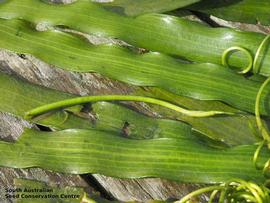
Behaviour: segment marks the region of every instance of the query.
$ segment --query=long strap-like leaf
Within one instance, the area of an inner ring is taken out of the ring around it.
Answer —
[[[94,113],[97,118],[92,120],[81,112],[80,111],[83,106],[79,106],[78,108],[71,108],[64,110],[68,113],[59,112],[41,117],[34,121],[34,122],[47,125],[60,130],[63,129],[75,128],[80,129],[94,129],[111,132],[116,135],[121,136],[126,136],[133,139],[145,139],[166,137],[167,138],[177,138],[183,135],[188,139],[194,139],[195,137],[192,133],[191,126],[182,122],[178,121],[163,119],[151,118],[119,105],[105,102],[98,102],[91,105],[93,115]],[[0,112],[8,112],[23,118],[26,112],[41,105],[56,101],[75,97],[75,95],[65,93],[34,85],[12,77],[0,73]]]
[[[139,86],[157,86],[177,94],[204,100],[220,100],[225,102],[244,111],[253,112],[254,110],[255,98],[261,83],[248,80],[228,70],[216,65],[208,64],[188,64],[180,63],[172,58],[158,53],[150,53],[142,55],[134,54],[125,49],[113,45],[101,46],[91,46],[78,38],[72,36],[59,31],[55,32],[51,31],[47,32],[37,32],[30,28],[28,24],[22,21],[12,20],[0,20],[0,47],[23,53],[29,53],[40,58],[46,62],[72,71],[87,72],[97,72],[114,79]],[[266,111],[267,104],[263,104],[261,108],[262,115],[270,115]]]
[[[250,51],[254,56],[257,49],[264,37],[263,34],[236,31],[231,29],[223,28],[212,28],[196,23],[168,15],[154,14],[148,14],[133,18],[122,16],[116,14],[105,10],[98,5],[92,4],[87,0],[81,0],[70,5],[59,5],[47,4],[38,0],[8,0],[0,4],[0,17],[5,18],[18,18],[30,21],[34,23],[44,23],[50,25],[64,25],[76,30],[101,36],[109,36],[121,39],[138,47],[142,47],[154,51],[164,52],[168,54],[181,56],[192,61],[207,62],[221,64],[221,57],[223,52],[227,49],[234,46],[240,46]],[[244,67],[247,63],[247,58],[243,55],[233,55],[230,60],[230,64],[237,67]],[[266,52],[260,71],[263,75],[270,75],[270,55]],[[260,59],[264,54],[262,52]]]
[[[136,140],[115,136],[111,133],[99,131],[70,129],[70,130],[51,132],[51,133],[32,130],[27,130],[16,143],[0,142],[0,150],[2,155],[0,161],[1,166],[21,168],[32,167],[39,167],[61,172],[77,174],[88,173],[98,173],[116,177],[127,178],[152,177],[158,177],[187,182],[206,183],[222,182],[234,178],[239,178],[261,182],[265,180],[261,172],[256,170],[252,162],[252,156],[256,147],[254,145],[237,147],[226,150],[217,150],[195,142],[184,139],[183,140],[167,138],[144,140]],[[263,150],[261,160],[264,161],[269,155],[268,150]]]
[[[226,20],[241,22],[246,23],[259,24],[266,25],[270,25],[270,15],[269,17],[270,1],[268,0],[238,0],[234,1],[212,0],[204,0],[204,1],[196,4],[189,7],[189,9],[196,10],[210,14]]]
[[[181,122],[160,119],[150,118],[124,107],[119,105],[102,102],[92,104],[92,111],[96,116],[95,122],[84,113],[80,112],[82,107],[65,109],[67,111],[59,111],[54,114],[45,115],[33,121],[35,122],[56,129],[60,129],[77,128],[107,130],[114,132],[118,134],[138,139],[157,138],[162,136],[169,137],[177,137],[183,134],[191,136],[191,127]],[[0,73],[0,111],[12,113],[17,116],[23,117],[26,112],[36,107],[61,100],[75,97],[75,95],[68,94],[32,84],[15,77],[13,77]],[[206,118],[195,118],[182,116],[172,112],[171,118],[177,118],[189,123],[196,130],[215,140],[221,140],[228,145],[248,144],[256,142],[252,130],[249,126],[249,120],[254,120],[255,127],[255,118],[251,116],[246,117],[240,116],[233,116]],[[202,109],[206,108],[206,104],[201,104],[201,101],[188,99],[183,97],[178,97],[172,94],[168,94],[164,91],[158,91],[160,95],[153,95],[183,106],[194,109]],[[170,114],[166,109],[162,109],[157,107],[156,112]],[[144,90],[140,90],[140,95],[150,96]],[[220,107],[217,102],[208,104],[213,105],[214,109]],[[219,110],[228,111],[233,109],[223,107]]]
[[[199,0],[115,0],[113,1],[104,3],[106,8],[110,10],[116,11],[120,13],[122,13],[129,16],[134,16],[147,13],[159,13],[174,10],[178,8],[181,8],[186,6],[201,1]]]

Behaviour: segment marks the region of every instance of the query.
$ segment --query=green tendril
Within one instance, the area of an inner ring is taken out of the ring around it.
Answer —
[[[257,94],[255,104],[255,115],[257,127],[259,131],[259,133],[263,138],[264,141],[259,144],[258,147],[255,152],[253,158],[253,162],[256,168],[261,170],[262,169],[265,176],[270,166],[270,159],[266,162],[264,166],[262,167],[258,165],[258,159],[260,152],[265,144],[269,145],[270,141],[270,136],[267,129],[265,127],[261,118],[260,113],[260,105],[262,94],[265,88],[270,82],[270,76],[261,86]],[[239,72],[241,74],[245,74],[251,71],[252,70],[254,74],[258,74],[259,72],[260,66],[259,57],[262,53],[265,47],[267,47],[267,46],[270,41],[270,35],[267,35],[263,40],[256,51],[254,59],[253,59],[252,55],[247,49],[240,47],[237,46],[231,47],[227,49],[223,52],[222,59],[222,64],[226,66],[230,67],[229,62],[228,64],[229,57],[233,52],[240,51],[246,54],[248,58],[249,62],[248,66]]]
[[[209,199],[208,203],[212,203],[217,197],[218,193],[220,193],[219,198],[219,203],[227,202],[229,203],[242,202],[252,202],[261,203],[270,202],[269,189],[264,185],[260,186],[252,182],[247,182],[243,180],[237,180],[218,186],[213,186],[200,189],[191,193],[184,197],[176,203],[185,203],[195,197],[203,194],[204,193],[212,192]],[[265,176],[267,176],[267,173],[270,167],[270,159],[262,166],[258,166],[258,158],[262,149],[265,145],[270,143],[270,136],[262,121],[260,114],[260,102],[262,94],[265,88],[270,82],[270,76],[261,86],[258,92],[256,97],[255,110],[255,115],[257,127],[260,133],[263,138],[262,142],[258,144],[258,147],[255,152],[253,157],[253,161],[254,165],[258,170],[262,170]],[[228,57],[230,55],[234,52],[240,51],[246,54],[248,58],[249,62],[248,66],[237,73],[245,74],[253,70],[253,73],[257,74],[259,71],[259,57],[264,48],[270,40],[270,34],[264,38],[257,50],[253,60],[252,54],[246,49],[241,47],[235,46],[225,50],[222,56],[222,64],[230,68]]]
[[[197,197],[205,193],[207,193],[212,192],[208,201],[208,203],[212,203],[217,198],[217,194],[220,193],[218,201],[220,203],[228,202],[227,203],[245,202],[264,203],[269,202],[269,192],[265,185],[260,186],[255,183],[251,182],[243,181],[245,180],[235,179],[237,180],[230,181],[224,184],[202,188],[191,193],[182,198],[180,201],[176,201],[175,203],[185,203],[189,201],[193,198]]]
[[[191,199],[201,195],[205,193],[206,193],[214,191],[218,191],[224,189],[224,186],[210,186],[208,187],[202,188],[192,192],[187,195],[180,200],[175,202],[176,203],[185,203],[187,202]]]
[[[52,111],[65,108],[76,105],[88,103],[92,102],[105,101],[130,101],[145,102],[147,103],[159,105],[175,111],[191,117],[208,117],[218,115],[233,115],[235,114],[229,112],[213,111],[196,111],[188,110],[168,102],[161,100],[149,97],[136,96],[124,95],[103,95],[99,96],[89,96],[73,98],[73,99],[64,100],[49,104],[42,106],[36,108],[31,110],[25,114],[25,118],[30,119],[36,116]]]
[[[219,199],[218,203],[223,203],[225,201],[226,197],[227,193],[228,195],[229,183],[224,183],[226,184],[222,184],[220,185],[225,187],[223,188],[225,189],[221,190]]]
[[[261,170],[262,168],[262,167],[258,165],[257,160],[258,162],[258,158],[263,147],[266,143],[266,142],[264,139],[258,146],[254,154],[253,159],[253,163],[256,169]]]
[[[256,52],[254,59],[253,66],[253,73],[256,74],[260,71],[259,70],[260,65],[258,65],[259,57],[264,47],[266,46],[270,39],[270,35],[268,35],[268,37],[267,35],[261,43],[257,51]]]
[[[263,174],[267,177],[269,177],[269,174],[266,173],[269,171],[270,165],[270,159],[265,163],[263,167],[260,167],[257,163],[257,162],[260,152],[265,144],[269,145],[270,141],[270,136],[267,129],[266,128],[263,123],[260,114],[260,110],[261,97],[263,92],[265,88],[270,82],[270,77],[268,78],[267,78],[261,86],[258,92],[256,97],[255,110],[255,116],[257,125],[259,132],[262,136],[264,140],[261,144],[260,143],[254,154],[253,161],[254,164],[257,169],[263,170]],[[258,59],[263,49],[269,41],[270,37],[270,35],[268,35],[262,42],[259,47],[255,55],[254,61],[253,70],[254,73],[258,73],[259,71]]]
[[[220,190],[214,190],[211,194],[209,198],[209,199],[208,203],[213,203],[213,202],[215,199],[219,191]]]
[[[95,200],[91,199],[87,196],[87,192],[86,194],[85,192],[81,200],[82,203],[97,203]]]
[[[265,81],[261,86],[258,92],[256,97],[255,108],[255,116],[258,129],[265,141],[270,142],[270,136],[263,124],[260,114],[260,102],[263,91],[265,88],[270,82],[270,76],[269,78],[265,80]]]
[[[231,66],[229,64],[229,58],[228,56],[235,52],[241,51],[242,52],[246,54],[248,58],[249,62],[248,66],[246,67],[242,70],[237,73],[241,74],[245,74],[252,70],[253,66],[253,57],[251,53],[247,50],[244,48],[236,46],[232,47],[231,47],[225,50],[222,55],[222,65],[226,66],[230,68]]]
[[[270,82],[270,76],[269,78],[265,80],[265,81],[262,85],[259,90],[256,98],[255,109],[255,116],[258,129],[264,140],[258,147],[254,153],[253,162],[256,168],[261,170],[262,168],[264,176],[269,177],[268,170],[269,172],[270,164],[270,159],[265,163],[263,167],[260,167],[257,163],[258,157],[260,153],[260,152],[265,144],[269,145],[270,141],[270,136],[262,121],[260,114],[259,107],[260,109],[260,101],[262,93],[265,88]],[[268,147],[269,149],[269,146]]]
[[[263,168],[263,173],[266,177],[270,177],[270,175],[268,174],[270,167],[270,159],[268,159],[268,160],[265,164]]]
[[[245,74],[251,71],[252,70],[254,74],[255,74],[259,73],[260,65],[259,61],[259,57],[263,51],[263,48],[267,46],[267,45],[270,41],[270,35],[267,35],[263,40],[256,51],[254,59],[250,51],[242,47],[236,46],[231,47],[225,50],[222,55],[222,65],[226,66],[230,68],[231,67],[229,64],[229,57],[232,53],[237,52],[242,52],[247,56],[249,63],[244,69],[238,72],[238,73],[243,74]]]

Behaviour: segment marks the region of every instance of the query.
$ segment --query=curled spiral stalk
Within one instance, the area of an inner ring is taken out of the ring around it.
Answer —
[[[244,203],[248,202],[259,203],[266,203],[270,202],[270,190],[266,182],[264,185],[258,185],[253,182],[237,179],[215,186],[211,186],[199,189],[187,195],[180,200],[174,203],[185,203],[190,202],[190,200],[205,193],[211,193],[209,198],[208,203],[212,203],[218,201],[218,203]],[[259,110],[261,97],[263,92],[265,88],[270,82],[270,76],[262,85],[259,90],[256,97],[255,110],[256,123],[263,140],[258,146],[254,154],[253,161],[255,166],[258,170],[262,170],[265,176],[269,178],[270,160],[269,158],[264,165],[258,165],[258,158],[262,149],[266,144],[269,150],[270,148],[270,136],[262,121]],[[270,34],[264,38],[255,54],[254,59],[252,55],[247,49],[240,47],[236,46],[228,48],[223,52],[222,59],[222,64],[225,66],[230,67],[228,58],[235,52],[242,51],[248,58],[249,62],[247,66],[237,73],[241,74],[245,74],[251,71],[256,75],[259,71],[260,65],[259,61],[259,57],[264,49],[268,44],[270,40]]]
[[[260,152],[265,145],[270,149],[270,136],[262,121],[259,110],[261,101],[262,94],[264,90],[268,85],[270,82],[270,76],[261,86],[258,92],[256,97],[255,110],[255,114],[256,122],[259,132],[262,136],[263,140],[258,146],[254,154],[253,161],[256,168],[263,171],[263,172],[266,177],[270,177],[269,173],[268,173],[270,169],[270,157],[262,167],[258,163],[258,158],[260,154]],[[270,40],[270,35],[267,35],[261,43],[258,48],[255,54],[255,57],[253,58],[251,53],[246,49],[241,47],[236,46],[232,47],[229,48],[224,51],[222,57],[222,64],[228,67],[230,67],[228,60],[228,57],[234,52],[240,51],[244,53],[248,58],[249,62],[248,66],[237,73],[244,74],[245,74],[251,71],[255,74],[258,74],[259,72],[261,62],[260,62],[259,58],[262,53],[268,45]]]
[[[255,116],[257,125],[259,132],[262,136],[263,137],[263,141],[259,144],[254,154],[253,161],[256,168],[263,171],[264,175],[269,178],[270,177],[269,173],[270,167],[270,157],[263,166],[259,166],[257,162],[258,162],[258,159],[260,152],[265,145],[267,145],[268,149],[270,149],[270,136],[268,131],[264,125],[261,118],[259,108],[260,110],[260,102],[263,91],[267,86],[270,82],[270,76],[269,78],[265,80],[265,81],[262,85],[259,90],[256,98],[255,109]]]
[[[187,195],[180,200],[175,202],[176,203],[186,203],[190,201],[191,199],[203,194],[211,192],[210,199],[209,197],[208,203],[213,203],[214,201],[220,203],[226,202],[229,203],[244,203],[248,202],[259,203],[266,203],[270,202],[270,198],[269,194],[270,190],[264,185],[259,185],[255,184],[257,183],[244,181],[245,180],[236,179],[220,185],[206,187],[193,192]]]
[[[250,51],[242,47],[236,46],[231,47],[225,50],[222,55],[221,60],[222,65],[223,65],[227,67],[231,67],[229,63],[229,57],[235,52],[240,52],[244,53],[247,57],[249,62],[247,66],[237,73],[244,74],[249,73],[251,70],[254,74],[258,74],[260,70],[261,65],[260,60],[260,56],[262,55],[270,40],[270,35],[267,35],[261,43],[258,48],[255,54],[254,59]]]

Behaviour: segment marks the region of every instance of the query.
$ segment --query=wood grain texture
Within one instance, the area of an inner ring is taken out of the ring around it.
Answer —
[[[100,184],[107,190],[112,197],[117,197],[123,201],[133,200],[141,202],[145,202],[150,199],[161,200],[175,200],[179,199],[190,192],[199,188],[202,185],[188,184],[182,184],[157,178],[137,179],[132,180],[112,178],[113,177],[108,177],[101,175],[94,174],[93,176],[97,179]],[[200,202],[206,202],[207,197],[203,196],[200,200]]]
[[[218,18],[214,16],[210,16],[210,19],[214,21],[216,23],[221,26],[233,28],[240,29],[240,30],[256,32],[265,34],[269,34],[270,32],[270,27],[259,24],[256,25],[252,24],[243,23],[228,21]]]

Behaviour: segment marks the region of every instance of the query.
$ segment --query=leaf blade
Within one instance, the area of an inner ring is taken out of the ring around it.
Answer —
[[[269,10],[270,6],[270,2],[266,0],[261,0],[257,1],[247,0],[237,1],[224,3],[224,1],[211,0],[207,0],[202,3],[198,3],[189,7],[191,10],[195,9],[226,20],[239,22],[246,23],[256,24],[269,25],[270,23]]]
[[[257,48],[265,36],[262,34],[247,32],[243,32],[226,28],[212,28],[193,22],[168,15],[152,14],[141,15],[136,18],[132,18],[121,16],[105,10],[96,4],[92,4],[87,1],[82,0],[70,5],[56,5],[48,4],[33,0],[12,0],[0,4],[0,17],[7,19],[17,18],[27,20],[35,24],[42,23],[51,26],[64,25],[79,31],[100,36],[112,37],[121,39],[133,45],[151,50],[165,53],[170,55],[183,57],[192,61],[221,64],[221,57],[223,52],[227,49],[234,46],[240,46],[250,51],[252,55],[255,55]],[[260,58],[264,58],[260,71],[261,75],[270,76],[270,56],[268,50],[266,54],[261,54]],[[247,60],[244,55],[239,54],[231,56],[230,62],[232,66],[239,68],[243,67],[247,64]]]
[[[80,174],[85,173],[99,173],[111,176],[125,178],[152,177],[158,177],[187,182],[213,183],[225,181],[232,178],[241,178],[258,182],[265,180],[260,171],[257,171],[253,165],[251,157],[256,147],[255,145],[237,147],[226,150],[218,150],[201,145],[193,141],[166,138],[162,139],[144,140],[135,140],[114,136],[110,133],[98,131],[82,130],[69,130],[47,133],[30,130],[26,131],[19,141],[14,144],[4,142],[0,142],[0,150],[8,155],[0,159],[0,165],[4,166],[24,168],[36,166],[52,170],[68,173]],[[269,155],[268,151],[264,149],[262,159],[265,160]]]
[[[160,13],[169,11],[184,7],[189,5],[201,1],[199,0],[176,0],[178,1],[172,0],[135,0],[137,1],[129,0],[114,0],[116,1],[105,3],[103,3],[105,8],[114,11],[118,12],[123,13],[128,16],[135,16],[148,13]]]
[[[127,126],[128,136],[137,139],[142,139],[157,138],[161,136],[172,137],[176,138],[181,134],[191,135],[191,127],[182,122],[172,121],[177,119],[191,124],[193,129],[215,140],[224,142],[228,145],[250,144],[256,142],[253,133],[248,126],[249,121],[238,117],[217,117],[210,119],[197,119],[185,117],[174,112],[167,112],[167,109],[157,108],[153,106],[150,107],[166,118],[174,119],[173,120],[150,118],[122,106],[104,102],[92,104],[92,110],[97,120],[90,119],[86,114],[81,115],[81,107],[65,110],[67,115],[61,111],[46,115],[33,122],[50,127],[54,129],[66,129],[71,128],[107,130],[114,132],[121,136],[125,135],[122,130],[126,122],[130,125]],[[25,113],[33,108],[53,102],[75,97],[75,95],[65,93],[34,85],[15,77],[13,77],[0,73],[0,111],[12,113],[17,116],[23,117]],[[140,88],[133,93],[136,95],[142,95],[160,98],[172,102],[190,109],[195,109],[212,110],[212,108],[224,111],[236,111],[224,105],[220,107],[220,103],[210,103],[177,96],[160,90],[146,90]],[[244,130],[238,131],[239,127],[234,126],[243,126]],[[253,116],[250,120],[256,120]]]
[[[172,58],[163,54],[149,53],[142,55],[135,54],[127,50],[113,45],[103,46],[89,46],[83,41],[71,35],[59,32],[37,32],[31,29],[27,23],[15,20],[1,20],[1,26],[0,34],[1,38],[0,45],[3,48],[10,49],[14,51],[32,54],[38,57],[46,62],[71,71],[88,72],[97,72],[114,79],[138,86],[156,86],[176,94],[203,100],[219,100],[245,111],[253,113],[254,111],[255,98],[261,84],[260,82],[248,80],[220,66],[212,64],[190,64],[180,63]],[[261,106],[261,115],[268,115],[267,109],[269,104],[263,103]],[[268,93],[264,93],[262,98],[267,102]],[[20,36],[17,35],[19,28]]]

